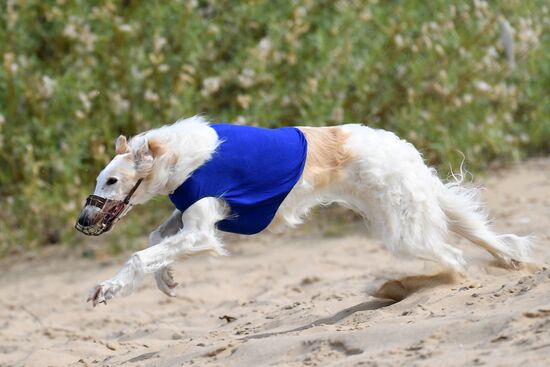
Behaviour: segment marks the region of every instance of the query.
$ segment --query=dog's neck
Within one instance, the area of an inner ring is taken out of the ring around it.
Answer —
[[[178,187],[198,168],[210,159],[219,143],[217,134],[209,125],[205,118],[196,116],[184,120],[180,120],[173,124],[149,131],[144,134],[151,146],[158,150],[151,172],[146,176],[141,194],[136,197],[136,204],[143,203],[158,195],[168,195]]]

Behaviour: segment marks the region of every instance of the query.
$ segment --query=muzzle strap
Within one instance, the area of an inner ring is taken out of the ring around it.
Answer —
[[[127,195],[124,200],[125,205],[126,204],[129,204],[129,202],[131,198],[142,182],[144,178],[140,178],[133,187]]]

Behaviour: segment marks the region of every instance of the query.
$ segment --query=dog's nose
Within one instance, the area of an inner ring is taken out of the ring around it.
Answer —
[[[99,213],[99,208],[93,206],[87,205],[81,211],[78,218],[77,222],[80,226],[87,227],[92,225],[95,224],[97,215],[98,211]]]
[[[80,226],[87,227],[91,225],[92,224],[91,221],[88,216],[84,215],[85,214],[80,214],[77,221]]]

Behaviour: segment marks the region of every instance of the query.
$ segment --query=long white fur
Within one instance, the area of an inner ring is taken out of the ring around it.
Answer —
[[[396,255],[433,261],[451,270],[464,271],[466,263],[461,251],[447,243],[450,231],[455,232],[487,250],[505,265],[512,267],[517,262],[529,262],[530,241],[526,238],[513,235],[497,235],[488,227],[486,215],[475,189],[467,188],[458,180],[444,184],[438,177],[434,169],[428,167],[415,147],[390,132],[359,125],[342,125],[341,129],[348,136],[345,147],[352,158],[343,168],[342,179],[327,186],[318,187],[304,176],[291,191],[279,209],[277,216],[291,226],[300,224],[312,207],[320,204],[339,203],[356,211],[364,217],[373,236],[382,240],[387,249]],[[146,202],[156,195],[165,195],[173,191],[196,169],[207,161],[220,143],[215,132],[203,117],[195,116],[139,135],[130,140],[127,151],[116,156],[98,176],[95,195],[120,200],[140,177],[148,177],[136,192],[132,200],[134,204]],[[225,251],[215,224],[229,214],[223,200],[216,198],[204,198],[183,213],[176,210],[168,220],[150,235],[149,248],[135,253],[115,277],[98,285],[91,293],[94,304],[131,291],[145,273],[154,273],[159,289],[169,295],[173,295],[174,282],[169,266],[179,257],[193,256],[198,253],[224,255]],[[149,149],[149,143],[161,144],[165,154],[155,157]],[[106,186],[106,180],[113,176],[119,178],[119,185]]]

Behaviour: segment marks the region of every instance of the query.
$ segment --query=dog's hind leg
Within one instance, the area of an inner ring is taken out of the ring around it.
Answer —
[[[496,235],[489,227],[487,223],[487,218],[479,201],[476,190],[465,188],[454,182],[449,184],[445,185],[445,190],[439,199],[440,204],[448,219],[449,225],[449,229],[488,251],[496,259],[505,266],[511,268],[516,268],[520,262],[527,263],[531,262],[530,255],[530,249],[531,245],[530,240],[526,237],[522,237],[512,234]]]
[[[181,211],[175,210],[169,218],[149,235],[149,247],[156,245],[162,241],[165,238],[175,235],[183,227]],[[165,266],[154,273],[154,276],[157,286],[161,291],[169,296],[175,296],[174,289],[178,284],[173,278],[171,266]]]
[[[348,197],[347,201],[353,203],[351,207],[365,218],[371,235],[382,241],[387,249],[393,254],[402,258],[415,258],[436,263],[446,269],[458,272],[463,272],[466,264],[462,251],[448,244],[446,240],[448,229],[445,214],[440,208],[436,198],[425,193],[411,193],[406,190],[397,190],[393,192],[381,192],[378,198],[367,201]]]

